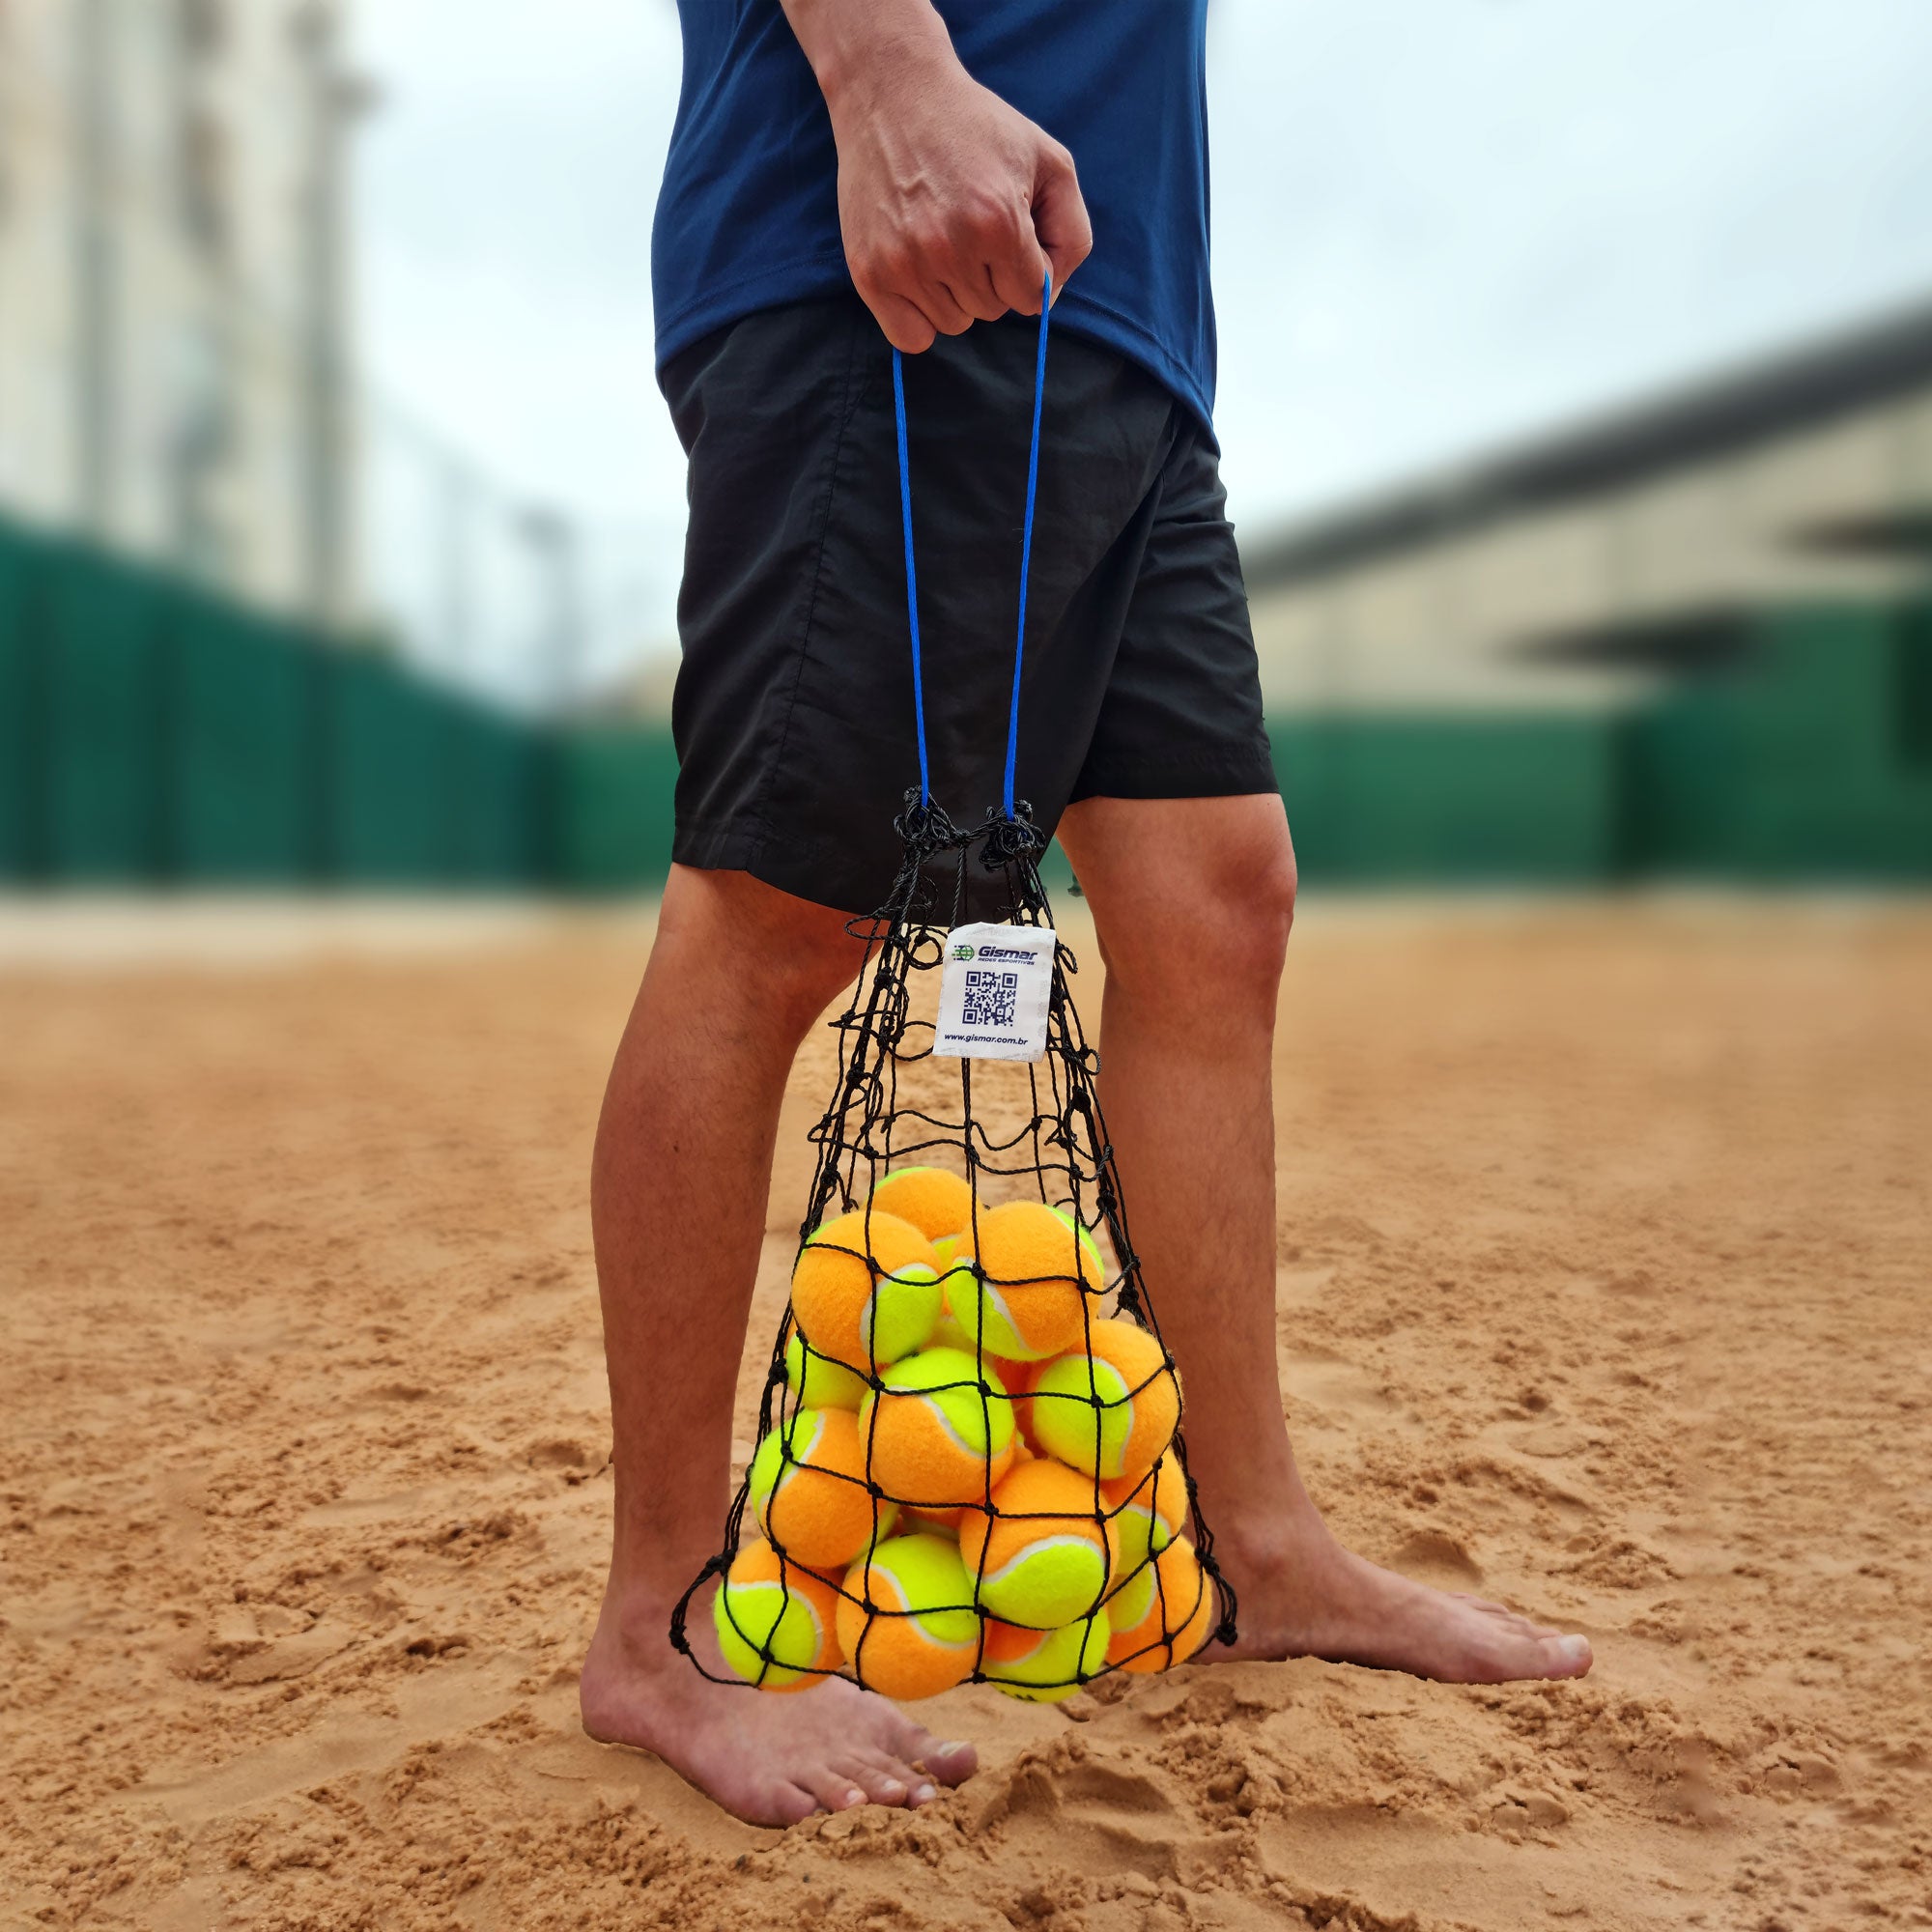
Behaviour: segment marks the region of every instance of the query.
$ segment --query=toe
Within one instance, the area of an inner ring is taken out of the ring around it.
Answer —
[[[758,1812],[750,1822],[785,1827],[801,1822],[822,1808],[814,1796],[798,1783],[786,1781],[773,1788]]]
[[[817,1807],[830,1812],[839,1812],[867,1803],[867,1793],[851,1776],[829,1766],[799,1775],[797,1781],[812,1794]]]
[[[909,1802],[912,1786],[922,1781],[909,1767],[897,1764],[881,1752],[863,1752],[838,1761],[833,1768],[838,1775],[864,1791],[868,1802],[900,1807]]]
[[[922,1730],[909,1753],[911,1762],[943,1785],[952,1786],[963,1782],[974,1775],[978,1768],[977,1750],[969,1743],[935,1740]]]
[[[1545,1647],[1549,1656],[1550,1664],[1549,1675],[1562,1678],[1580,1677],[1588,1673],[1594,1662],[1593,1650],[1588,1638],[1579,1634],[1565,1634],[1546,1637]]]

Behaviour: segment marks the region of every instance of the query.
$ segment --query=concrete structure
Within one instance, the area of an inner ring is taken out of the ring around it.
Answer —
[[[256,602],[335,622],[356,607],[344,135],[358,99],[342,65],[342,0],[0,0],[0,508],[138,555],[164,558]]]
[[[1894,599],[1921,581],[1932,553],[1932,302],[1904,315],[1414,483],[1243,547],[1271,718],[1351,713],[1510,714],[1605,710],[1642,696],[1713,634],[1704,620],[1717,611],[1822,599]]]

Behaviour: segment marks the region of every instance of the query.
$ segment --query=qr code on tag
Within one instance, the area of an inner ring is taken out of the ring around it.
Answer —
[[[1011,1028],[1015,1023],[1016,1005],[1019,977],[1016,973],[968,969],[964,977],[965,986],[961,1021],[965,1027]]]

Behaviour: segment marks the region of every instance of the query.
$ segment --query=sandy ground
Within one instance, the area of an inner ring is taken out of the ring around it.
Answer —
[[[1295,945],[1283,1028],[1279,1328],[1293,1421],[1318,1495],[1370,1552],[1587,1629],[1601,1661],[1582,1686],[1463,1690],[1317,1663],[1197,1667],[1046,1711],[968,1690],[940,1702],[936,1725],[984,1742],[983,1775],[923,1814],[852,1813],[781,1834],[735,1825],[650,1758],[590,1745],[575,1724],[575,1669],[596,1604],[608,1511],[607,1421],[582,1181],[601,1074],[648,935],[639,919],[420,921],[422,940],[248,943],[249,920],[172,923],[159,959],[141,959],[142,920],[15,923],[0,974],[0,1418],[5,1428],[0,1925],[95,1928],[1783,1928],[1932,1925],[1932,1335],[1926,1324],[1932,1078],[1932,909],[1649,902],[1616,907],[1309,908]],[[798,1130],[817,1107],[823,1047],[801,1074],[773,1220],[797,1215]],[[752,1358],[763,1358],[787,1256],[771,1239]]]

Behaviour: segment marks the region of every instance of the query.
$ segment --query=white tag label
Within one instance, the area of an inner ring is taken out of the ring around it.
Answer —
[[[1033,1062],[1044,1055],[1056,939],[1051,927],[983,923],[955,927],[946,938],[934,1052],[950,1056]]]

